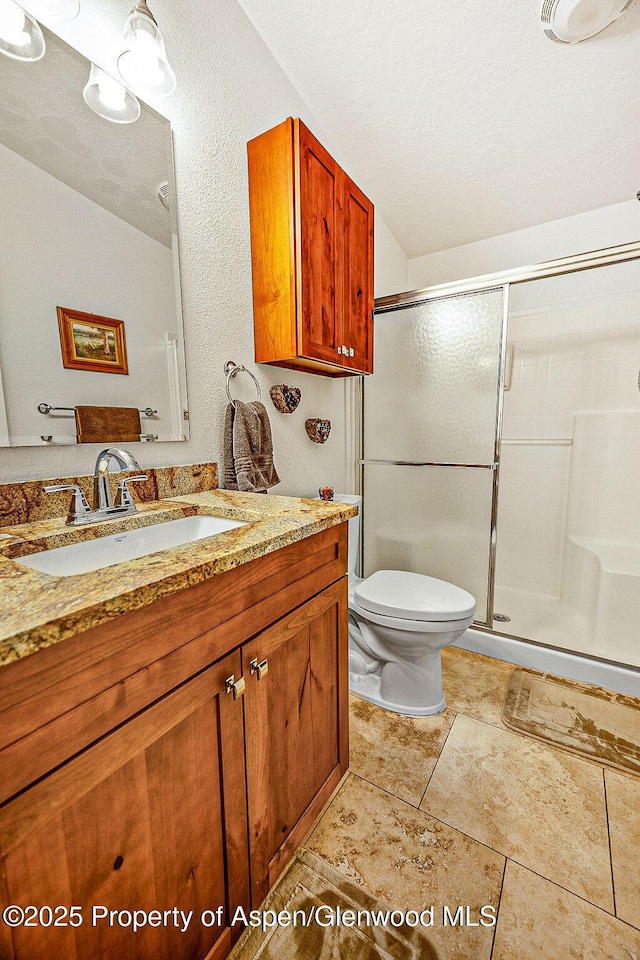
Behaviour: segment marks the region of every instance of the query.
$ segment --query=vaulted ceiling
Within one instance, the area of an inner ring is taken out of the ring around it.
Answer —
[[[632,199],[640,187],[640,1],[632,5],[623,18],[593,39],[570,46],[549,41],[539,26],[540,0],[308,0],[294,5],[286,0],[238,0],[328,136],[340,149],[339,160],[376,201],[378,209],[410,258]]]
[[[172,245],[171,216],[158,199],[157,191],[161,183],[173,180],[170,127],[166,121],[145,105],[137,123],[124,125],[108,123],[88,109],[81,94],[89,76],[90,63],[81,54],[45,28],[47,55],[31,65],[0,56],[0,143],[115,215],[168,247]]]

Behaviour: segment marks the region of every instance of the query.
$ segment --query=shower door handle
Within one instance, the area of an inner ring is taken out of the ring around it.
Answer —
[[[380,459],[359,459],[359,465],[382,465],[427,467],[438,466],[465,468],[497,470],[498,466],[498,462],[486,463],[468,463],[435,461],[437,462],[415,461],[387,460]]]

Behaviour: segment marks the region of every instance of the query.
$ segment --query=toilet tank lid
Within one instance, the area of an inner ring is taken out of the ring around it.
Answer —
[[[476,603],[472,595],[463,589],[445,581],[412,572],[392,570],[380,570],[368,577],[356,587],[354,600],[362,609],[385,616],[421,621],[442,621],[463,619],[474,615]]]
[[[334,496],[334,502],[341,502],[346,503],[352,505],[360,505],[362,498],[358,495],[353,495],[336,493]]]

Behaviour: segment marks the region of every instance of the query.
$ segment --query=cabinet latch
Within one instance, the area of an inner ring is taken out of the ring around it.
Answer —
[[[266,658],[259,662],[256,657],[249,662],[251,676],[252,675],[257,673],[257,679],[260,680],[266,676],[268,672],[268,661]]]
[[[237,681],[233,673],[225,682],[225,689],[226,693],[233,693],[233,699],[236,700],[243,695],[245,694],[246,684],[244,677],[240,677]]]

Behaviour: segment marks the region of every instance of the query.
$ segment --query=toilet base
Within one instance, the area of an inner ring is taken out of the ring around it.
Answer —
[[[381,694],[381,679],[380,672],[368,672],[366,662],[360,651],[350,648],[349,686],[350,692],[358,697],[390,711],[407,716],[430,716],[442,713],[446,707],[446,702],[443,694],[441,700],[435,703],[418,707],[394,702],[384,698]]]

